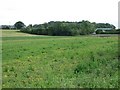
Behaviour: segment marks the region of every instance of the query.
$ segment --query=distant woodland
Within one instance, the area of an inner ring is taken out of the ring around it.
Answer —
[[[37,24],[33,25],[31,24],[27,26],[22,22],[20,21],[17,22],[12,26],[3,25],[2,28],[3,29],[20,29],[21,32],[33,34],[42,35],[60,36],[69,36],[82,35],[86,35],[93,34],[95,32],[98,34],[118,34],[119,32],[120,31],[115,29],[117,28],[113,25],[108,23],[97,23],[83,20],[84,21],[79,22],[75,22],[61,21],[51,21],[47,23],[41,24]],[[110,28],[112,29],[106,32],[101,31],[103,30],[96,31],[97,28]]]

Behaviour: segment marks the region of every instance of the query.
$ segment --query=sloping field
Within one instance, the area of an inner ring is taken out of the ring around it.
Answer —
[[[2,84],[3,88],[21,88],[25,87],[34,88],[117,88],[118,86],[118,37],[116,36],[108,37],[104,37],[82,36],[34,36],[14,31],[3,31],[2,46],[2,56],[3,66],[2,64],[3,70],[3,82]]]
[[[37,36],[35,35],[28,34],[26,33],[22,33],[18,30],[2,30],[2,37],[16,37],[21,36],[19,37],[26,36]]]

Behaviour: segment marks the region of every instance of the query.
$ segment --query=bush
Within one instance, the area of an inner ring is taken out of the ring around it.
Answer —
[[[102,34],[104,32],[102,30],[98,30],[97,29],[96,34]]]

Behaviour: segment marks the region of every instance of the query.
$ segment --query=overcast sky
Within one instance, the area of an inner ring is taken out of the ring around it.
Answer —
[[[0,17],[0,25],[6,24],[9,25],[9,24],[11,25],[18,21],[22,21],[23,22],[27,25],[32,24],[38,24],[51,21],[75,21],[88,20],[92,22],[103,23],[107,23],[114,24],[118,29],[118,1],[120,0],[0,0],[0,12],[1,10]]]

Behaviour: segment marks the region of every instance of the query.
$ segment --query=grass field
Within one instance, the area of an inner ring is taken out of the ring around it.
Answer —
[[[2,80],[3,78],[2,87],[5,88],[11,88],[9,87],[16,88],[28,87],[31,88],[62,88],[113,88],[117,88],[118,86],[118,36],[106,37],[82,36],[41,36],[31,35],[23,33],[21,33],[17,31],[10,31],[6,30],[8,31],[3,31],[2,42],[3,46],[2,47],[2,65],[3,71]]]

